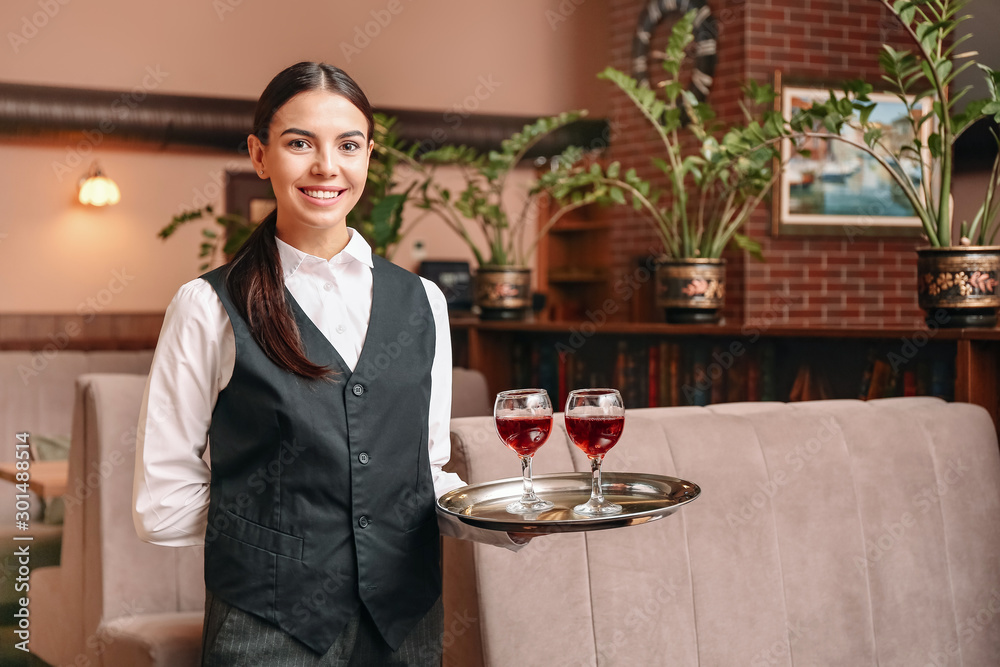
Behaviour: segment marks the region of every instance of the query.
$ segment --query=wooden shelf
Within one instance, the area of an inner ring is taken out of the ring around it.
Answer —
[[[609,322],[600,325],[600,334],[673,335],[701,335],[725,337],[754,335],[775,337],[842,338],[873,338],[877,339],[912,338],[920,333],[934,340],[1000,340],[1000,328],[990,329],[965,328],[932,330],[925,327],[908,327],[900,325],[858,327],[825,325],[808,327],[767,325],[761,322],[725,323],[710,325],[688,324],[672,324],[652,322]],[[452,327],[476,328],[485,331],[521,331],[527,333],[550,332],[570,332],[595,323],[585,320],[561,321],[556,320],[534,319],[518,321],[482,321],[472,317],[452,319]]]
[[[553,318],[582,317],[587,312],[599,307],[608,298],[610,291],[611,256],[607,251],[610,240],[611,222],[601,216],[601,207],[592,204],[572,211],[554,225],[540,240],[537,252],[539,287],[547,296],[546,316]],[[539,203],[539,224],[544,224],[556,205],[543,196]]]
[[[561,220],[550,229],[548,233],[570,233],[606,230],[611,228],[611,222],[597,220],[593,221],[585,220]]]
[[[703,325],[601,321],[601,317],[568,321],[537,319],[522,321],[485,321],[459,317],[452,320],[453,336],[463,337],[468,365],[485,373],[492,391],[513,387],[518,380],[516,365],[526,363],[523,350],[539,346],[588,355],[600,363],[610,363],[618,345],[632,346],[641,351],[664,341],[684,346],[685,355],[698,344],[726,354],[729,349],[756,353],[769,346],[776,350],[785,389],[789,383],[789,373],[802,364],[821,366],[840,389],[835,397],[852,398],[851,390],[872,349],[883,358],[910,365],[945,360],[951,376],[945,376],[948,398],[983,406],[998,424],[1000,412],[1000,329],[932,329],[899,325],[881,326],[827,326],[801,327],[770,325],[753,321]]]
[[[605,270],[597,270],[589,271],[584,269],[574,268],[565,268],[563,269],[550,269],[548,273],[548,281],[551,283],[606,283],[608,279],[608,272]]]

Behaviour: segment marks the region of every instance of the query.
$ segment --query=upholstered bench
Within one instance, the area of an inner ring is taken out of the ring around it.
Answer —
[[[629,410],[622,440],[606,459],[605,470],[647,472],[676,476],[700,484],[702,496],[669,518],[637,527],[539,537],[518,552],[445,540],[446,664],[453,667],[581,665],[705,666],[844,665],[995,667],[1000,664],[1000,456],[994,425],[982,408],[923,397],[870,401],[732,404],[700,408],[654,408]],[[489,417],[453,420],[453,467],[472,483],[519,475],[517,458],[498,442]],[[585,456],[567,441],[559,414],[551,438],[535,456],[534,473],[590,470]]]

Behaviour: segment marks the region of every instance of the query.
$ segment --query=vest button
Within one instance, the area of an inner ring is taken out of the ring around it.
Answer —
[[[369,455],[365,452],[363,452],[359,454],[358,459],[361,464],[366,464],[370,461]]]
[[[369,524],[369,519],[365,516],[361,516],[359,519],[358,523],[361,528],[367,528]]]
[[[353,394],[356,396],[360,396],[365,392],[364,387],[360,384],[355,384],[352,389]]]

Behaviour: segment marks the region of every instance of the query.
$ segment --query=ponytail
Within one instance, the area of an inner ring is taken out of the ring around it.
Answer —
[[[299,329],[284,294],[284,280],[275,237],[277,214],[275,210],[263,220],[236,253],[226,269],[225,282],[231,300],[249,327],[251,336],[268,358],[281,368],[309,379],[332,379],[339,374],[329,367],[314,364],[305,355]]]

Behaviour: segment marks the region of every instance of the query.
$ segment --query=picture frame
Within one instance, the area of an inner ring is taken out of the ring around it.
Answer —
[[[418,274],[423,277],[435,283],[442,291],[445,297],[447,305],[449,311],[466,311],[471,310],[473,304],[472,291],[472,282],[470,266],[467,261],[424,260],[419,267]]]
[[[260,222],[265,217],[276,207],[276,201],[269,180],[260,179],[254,171],[227,171],[225,203],[227,213],[235,213],[243,216],[255,224]]]
[[[789,139],[782,141],[780,159],[776,165],[779,175],[774,190],[771,235],[871,237],[918,237],[924,232],[921,224],[899,186],[875,159],[863,151],[838,140],[813,138],[805,140],[802,145],[813,153],[808,157],[796,156]],[[870,119],[882,122],[887,141],[912,140],[912,132],[906,119],[907,107],[895,94],[874,92],[868,95],[877,106]],[[781,85],[780,74],[775,73],[776,109],[787,119],[796,109],[811,105],[813,101],[826,101],[833,87],[810,85]],[[912,161],[902,167],[915,183],[925,172],[919,163]],[[854,128],[843,128],[842,135],[862,142],[862,133]],[[925,145],[931,126],[926,122],[921,129]],[[918,108],[925,114],[930,112],[925,99]],[[929,163],[929,154],[921,156],[925,164]]]

